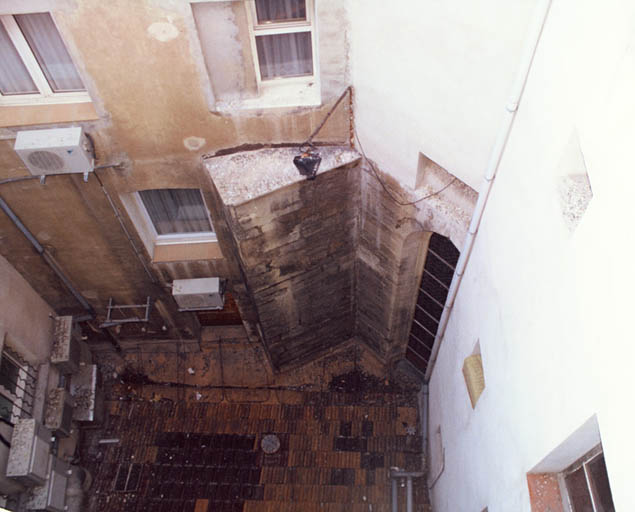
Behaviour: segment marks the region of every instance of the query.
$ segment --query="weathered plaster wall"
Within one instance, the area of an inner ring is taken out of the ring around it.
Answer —
[[[340,91],[325,94],[323,107],[226,112],[223,116],[210,111],[214,99],[189,3],[168,0],[116,1],[105,3],[98,0],[31,0],[20,3],[0,1],[0,14],[50,11],[90,92],[97,119],[79,122],[95,141],[97,165],[124,162],[124,169],[102,169],[98,174],[123,217],[123,221],[148,265],[151,260],[120,198],[142,189],[200,187],[211,210],[215,192],[199,166],[202,155],[238,145],[299,142],[305,139],[318,124]],[[161,333],[163,325],[173,328],[165,336],[190,336],[194,331],[190,315],[178,315],[167,287],[172,279],[216,275],[228,278],[239,287],[240,275],[216,250],[212,260],[158,262],[150,268],[159,282],[153,283],[134,253],[94,175],[85,183],[77,176],[50,177],[44,186],[35,181],[2,185],[0,193],[40,241],[47,246],[74,283],[101,315],[111,295],[117,303],[137,303],[149,295],[162,301],[153,311],[153,332]],[[78,305],[4,215],[0,217],[1,252],[57,311],[78,311]],[[65,120],[73,113],[58,106],[50,109],[20,107],[20,115],[0,107],[0,118],[7,127],[0,129],[0,179],[29,175],[13,150],[15,134],[20,129],[59,126],[47,123]],[[349,110],[344,103],[331,117],[316,140],[343,143],[349,139]],[[330,40],[331,52],[341,52],[341,59],[331,54],[330,83],[347,80],[346,46]],[[330,12],[323,24],[328,33],[330,23],[346,24],[340,10],[336,20]]]
[[[621,512],[635,509],[631,476],[634,457],[632,364],[635,354],[632,338],[632,292],[635,285],[635,271],[632,264],[633,236],[629,233],[635,219],[632,206],[635,160],[631,145],[635,128],[635,103],[632,92],[635,86],[635,4],[627,1],[596,2],[563,0],[553,3],[520,108],[494,186],[430,385],[430,433],[440,425],[445,453],[445,469],[431,491],[434,511],[481,510],[530,512],[526,472],[561,470],[596,443],[597,436],[578,436],[562,449],[557,448],[592,417],[597,417],[615,508]],[[560,208],[560,164],[576,131],[594,196],[573,233]],[[473,410],[461,374],[462,361],[479,341],[487,386]],[[542,461],[557,450],[559,466],[544,467]],[[589,39],[591,33],[604,35]]]
[[[507,99],[535,0],[488,0],[481,2],[462,0],[439,1],[431,0],[400,2],[399,7],[383,0],[350,0],[352,82],[355,88],[355,116],[357,131],[368,156],[377,162],[381,168],[411,188],[415,187],[418,153],[422,152],[473,188],[478,185],[502,117],[501,110]]]
[[[27,282],[9,263],[4,257],[0,256],[0,337],[6,336],[5,342],[15,350],[25,357],[30,364],[36,365],[46,360],[50,353],[52,338],[53,321],[51,317],[54,313],[52,309],[35,291]]]

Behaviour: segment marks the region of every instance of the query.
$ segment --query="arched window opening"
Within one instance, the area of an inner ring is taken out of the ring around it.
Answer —
[[[435,338],[454,272],[460,254],[450,239],[436,233],[432,233],[429,243],[425,263],[418,294],[406,352],[406,358],[416,369],[425,374],[430,357]]]

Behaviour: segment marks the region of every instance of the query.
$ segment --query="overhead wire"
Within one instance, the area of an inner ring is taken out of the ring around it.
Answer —
[[[414,201],[404,202],[395,196],[393,194],[388,188],[384,181],[379,175],[374,163],[367,157],[356,129],[354,126],[353,130],[363,158],[370,168],[374,176],[382,187],[385,193],[389,196],[392,201],[401,206],[410,206],[435,196],[441,193],[450,187],[457,179],[457,177],[452,177],[454,178],[441,188]]]
[[[430,198],[440,194],[456,182],[458,178],[454,177],[443,187],[416,200],[406,202],[402,201],[391,192],[388,187],[380,176],[373,162],[367,157],[353,121],[351,120],[352,127],[354,135],[364,160],[370,168],[374,177],[375,177],[391,200],[400,206],[411,206]],[[311,134],[299,147],[301,151],[307,147],[313,147],[313,139],[320,131],[338,106],[347,94],[352,94],[352,86],[349,85],[342,93],[314,131]]]

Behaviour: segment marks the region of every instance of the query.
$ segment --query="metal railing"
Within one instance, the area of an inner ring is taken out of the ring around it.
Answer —
[[[413,512],[414,507],[413,488],[413,478],[420,478],[424,476],[424,472],[410,472],[394,467],[390,469],[391,487],[391,494],[392,512],[398,512],[399,508],[399,491],[398,493],[399,483],[403,487],[405,482],[406,490],[406,512]]]
[[[26,363],[20,363],[16,358],[12,357],[3,351],[0,361],[0,417],[13,425],[18,419],[31,417],[35,398],[35,393],[37,374],[35,370]]]

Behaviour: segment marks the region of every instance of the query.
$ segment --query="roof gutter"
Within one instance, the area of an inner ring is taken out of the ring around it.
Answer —
[[[543,0],[537,9],[525,49],[512,91],[505,110],[506,116],[498,134],[496,142],[492,150],[466,237],[453,277],[435,338],[430,359],[425,376],[425,383],[430,381],[439,351],[462,279],[471,254],[493,183],[506,148],[516,114],[521,100],[548,15],[552,0]]]

